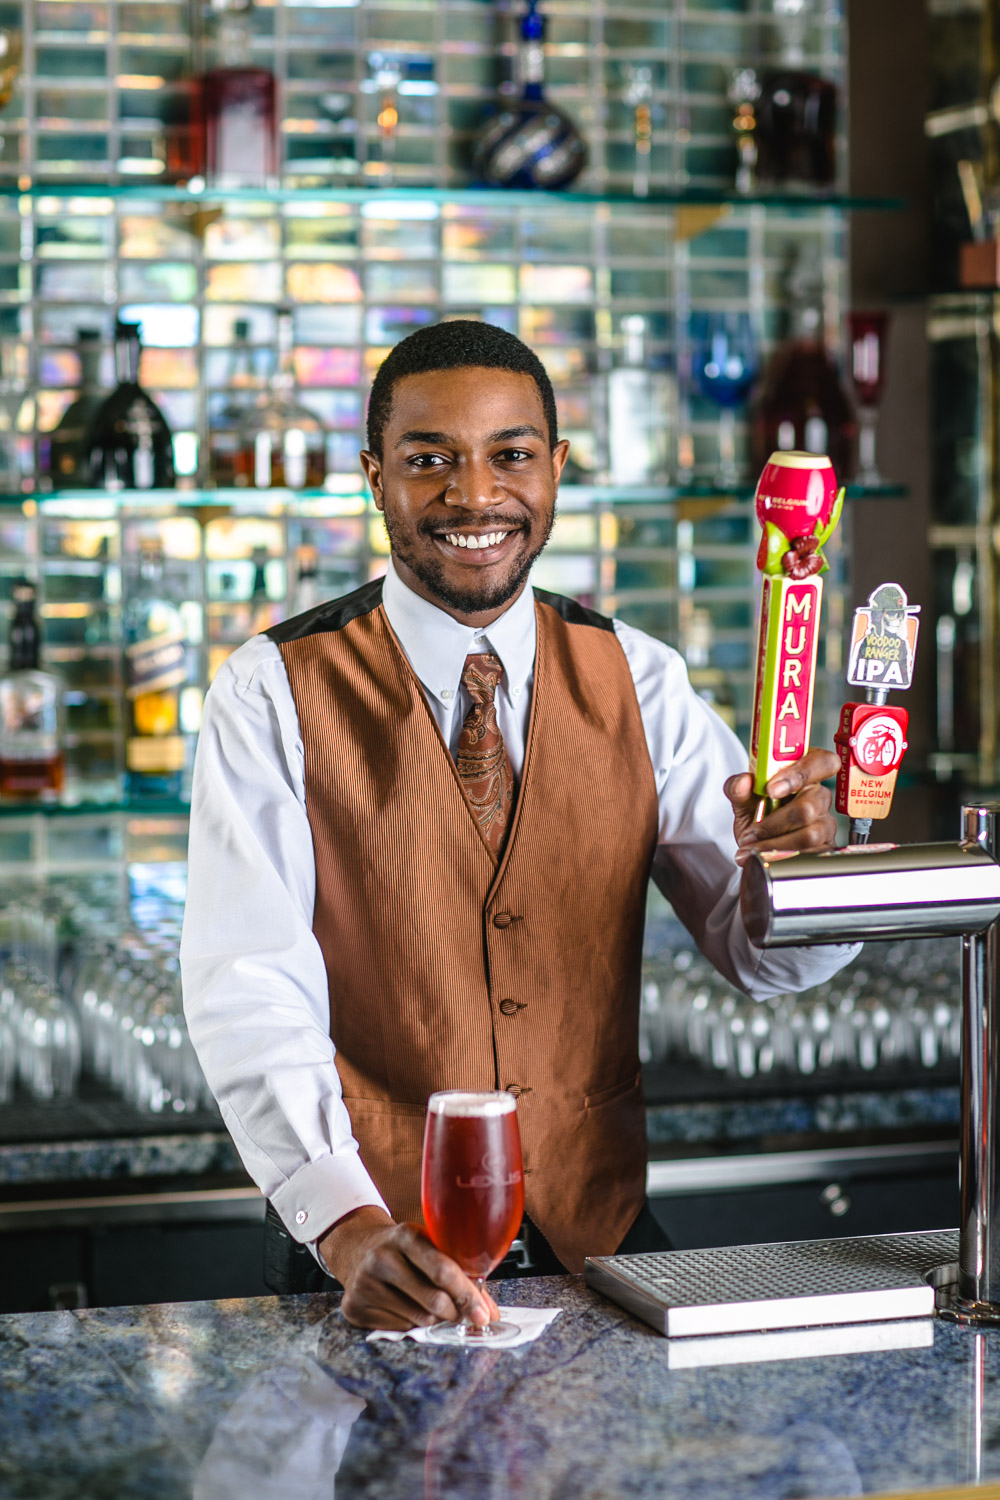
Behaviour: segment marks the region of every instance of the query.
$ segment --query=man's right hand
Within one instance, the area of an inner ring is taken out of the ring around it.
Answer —
[[[330,1271],[345,1288],[341,1309],[347,1321],[358,1327],[397,1330],[456,1320],[468,1314],[473,1322],[482,1325],[499,1318],[499,1310],[487,1292],[482,1294],[454,1261],[436,1249],[420,1225],[396,1223],[378,1207],[366,1206],[348,1214],[319,1239],[318,1249]]]

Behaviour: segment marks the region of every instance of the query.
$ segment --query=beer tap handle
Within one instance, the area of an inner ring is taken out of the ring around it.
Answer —
[[[909,605],[904,591],[895,583],[885,583],[870,595],[868,605],[855,611],[848,669],[848,683],[865,689],[865,701],[844,703],[835,742],[840,761],[836,785],[835,805],[838,812],[850,818],[849,845],[867,844],[873,820],[884,819],[889,813],[898,770],[907,746],[908,712],[886,702],[890,688],[906,690],[911,685],[917,637],[919,607]]]
[[[824,572],[829,568],[822,551],[840,517],[843,501],[829,457],[790,451],[772,453],[761,475],[755,497],[755,510],[763,529],[756,565],[763,575],[757,645],[754,702],[750,748],[750,768],[758,803],[754,820],[759,822],[776,804],[765,795],[768,782],[783,768],[800,759],[808,751]]]

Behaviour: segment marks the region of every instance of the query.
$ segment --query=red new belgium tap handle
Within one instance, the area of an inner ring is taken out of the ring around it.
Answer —
[[[840,760],[835,801],[837,811],[855,820],[884,819],[889,813],[898,770],[907,746],[908,712],[902,707],[861,703],[848,703],[843,706],[835,742]]]

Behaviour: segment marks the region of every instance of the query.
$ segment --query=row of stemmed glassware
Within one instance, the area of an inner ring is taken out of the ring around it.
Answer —
[[[43,903],[16,902],[4,906],[0,914],[0,952],[4,954],[0,977],[0,1101],[10,1098],[16,1080],[33,1096],[45,1099],[67,1097],[75,1093],[81,1062],[79,1027],[72,1006],[61,996],[58,978],[58,922],[51,909]]]
[[[649,958],[645,963],[640,1024],[640,1050],[644,1062],[694,1061],[706,1069],[745,1079],[777,1074],[812,1075],[836,1070],[872,1073],[882,1068],[906,1066],[930,1069],[958,1060],[961,1047],[961,1003],[957,948],[921,941],[868,945],[859,958],[828,982],[800,994],[782,994],[757,1002],[737,992],[698,954],[686,949]]]
[[[44,888],[3,902],[0,891],[0,1102],[9,1098],[16,1080],[37,1098],[72,1097],[82,1069],[117,1090],[138,1109],[154,1113],[181,1113],[215,1107],[189,1038],[183,1018],[177,951],[182,910],[176,901],[149,898],[133,910],[108,891]]]
[[[134,929],[114,939],[96,937],[79,971],[74,996],[82,1024],[84,1060],[90,1072],[122,1093],[137,1108],[156,1113],[181,1113],[214,1106],[188,1035],[182,1012],[175,934]]]

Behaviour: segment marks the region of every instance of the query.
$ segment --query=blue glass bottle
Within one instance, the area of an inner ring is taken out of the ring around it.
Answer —
[[[473,169],[479,179],[493,185],[514,188],[557,190],[571,184],[587,164],[587,148],[580,132],[567,115],[545,98],[543,49],[546,21],[539,9],[539,0],[530,0],[521,21],[520,39],[515,66],[515,81],[521,90],[518,100],[504,100],[485,122],[474,148]]]

